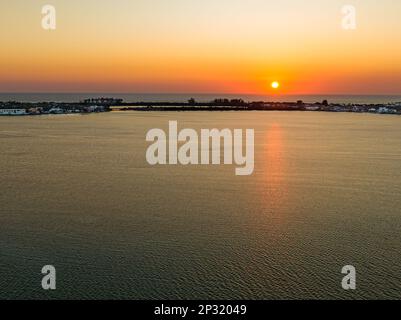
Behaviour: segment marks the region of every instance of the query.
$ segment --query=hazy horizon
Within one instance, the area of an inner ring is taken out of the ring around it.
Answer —
[[[47,92],[4,93],[0,92],[0,101],[14,101],[30,103],[41,102],[78,102],[85,99],[103,97],[123,99],[126,102],[167,102],[171,103],[176,102],[187,102],[190,98],[194,98],[197,102],[209,102],[215,99],[241,99],[248,102],[255,101],[294,102],[300,100],[306,103],[322,102],[323,100],[327,100],[331,103],[372,104],[401,103],[401,95],[267,95],[240,94],[230,93],[123,93],[101,92],[71,92],[67,93],[63,92],[55,93]]]
[[[244,92],[240,93],[232,92],[181,92],[177,91],[169,92],[156,92],[124,91],[116,91],[107,90],[103,91],[0,91],[0,94],[129,94],[152,95],[216,95],[232,95],[245,96],[249,95],[256,96],[298,96],[384,96],[382,97],[391,96],[401,96],[401,92],[395,93],[384,94],[366,93],[353,93],[349,94],[345,93],[318,93],[298,94],[294,93],[284,94],[277,94]]]

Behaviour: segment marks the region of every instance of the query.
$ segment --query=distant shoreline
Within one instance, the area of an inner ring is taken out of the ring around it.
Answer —
[[[401,102],[373,104],[339,103],[330,103],[326,99],[320,102],[310,103],[306,103],[301,100],[293,102],[279,102],[257,101],[248,102],[241,99],[215,99],[209,102],[199,102],[192,98],[185,102],[158,102],[160,101],[148,102],[141,101],[133,102],[124,102],[123,99],[109,98],[93,98],[77,102],[20,102],[14,101],[4,102],[0,102],[0,115],[13,116],[53,114],[94,113],[99,112],[122,111],[160,112],[173,111],[179,112],[200,111],[267,111],[305,111],[328,112],[343,112],[366,113],[391,114],[401,115]]]

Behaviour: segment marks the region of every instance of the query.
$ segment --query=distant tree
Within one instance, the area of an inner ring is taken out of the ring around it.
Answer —
[[[191,105],[195,105],[196,101],[194,98],[192,98],[188,100],[188,103]]]
[[[242,105],[244,104],[244,100],[240,99],[232,99],[230,103],[234,105]]]
[[[323,100],[322,104],[325,106],[328,106],[328,101],[327,100]]]

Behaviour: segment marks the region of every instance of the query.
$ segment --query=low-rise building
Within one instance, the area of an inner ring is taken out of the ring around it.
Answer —
[[[89,106],[83,109],[87,112],[104,112],[104,108],[105,109],[103,106],[99,106],[93,105],[94,106]]]
[[[83,100],[84,105],[85,104],[89,104],[106,105],[121,104],[123,101],[123,99],[107,98],[91,98],[93,99],[89,99]]]
[[[64,110],[62,108],[58,107],[54,107],[50,109],[49,112],[51,114],[63,114],[64,112]]]
[[[27,113],[26,109],[18,108],[13,108],[11,109],[0,109],[0,115],[26,115]]]
[[[318,106],[306,106],[305,109],[307,111],[319,111],[320,109],[320,107]]]

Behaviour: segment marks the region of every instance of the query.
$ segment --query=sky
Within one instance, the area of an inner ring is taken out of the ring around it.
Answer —
[[[0,92],[104,92],[161,93],[199,93],[278,94],[401,94],[401,1],[387,0],[276,0],[50,0],[0,0]],[[57,28],[51,31],[42,29],[42,5],[51,4],[56,8]],[[341,9],[346,4],[355,5],[357,26],[356,30],[344,30],[341,25],[343,17]],[[272,81],[281,82],[277,91],[271,88]]]

